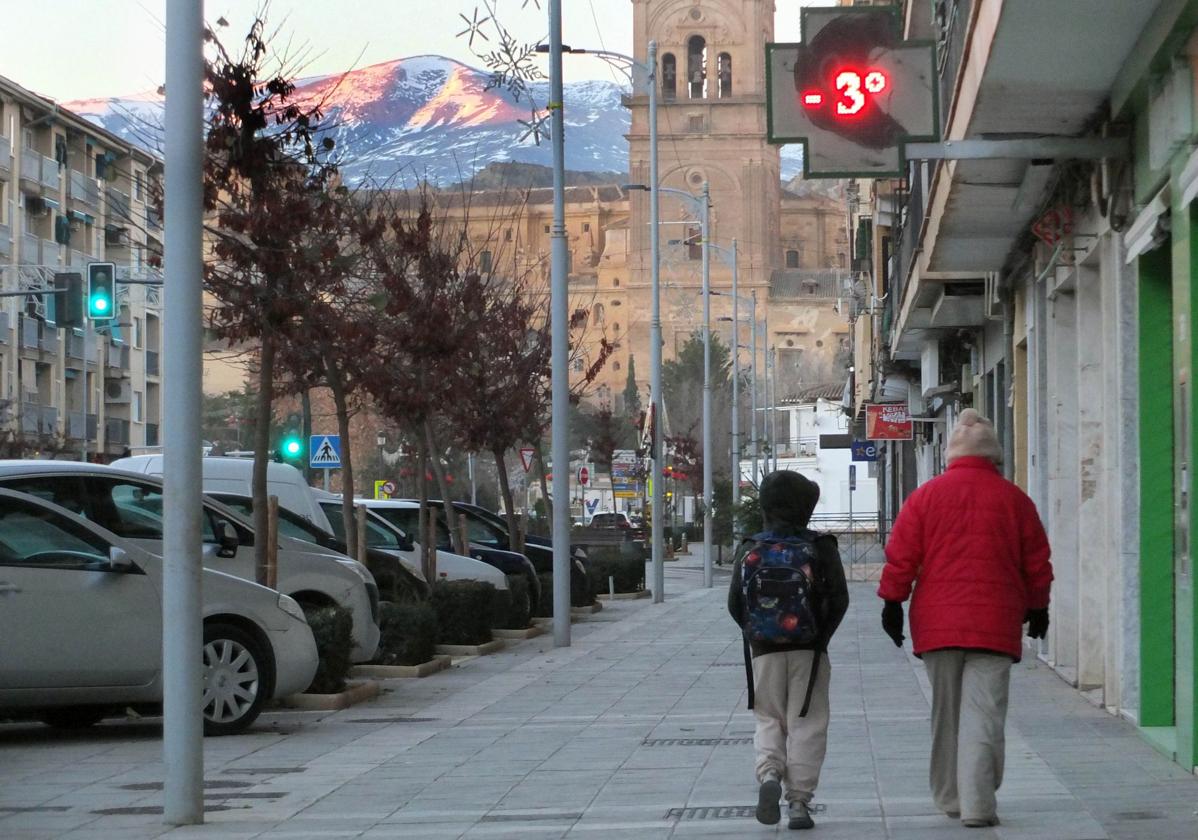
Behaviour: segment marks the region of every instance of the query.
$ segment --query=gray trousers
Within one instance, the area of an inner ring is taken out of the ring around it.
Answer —
[[[783,782],[787,802],[810,802],[817,786],[826,752],[829,717],[830,664],[826,654],[822,655],[808,713],[804,718],[800,716],[815,653],[809,649],[765,654],[753,658],[756,770],[759,783],[769,775],[776,775]]]
[[[1009,681],[1012,659],[1008,656],[978,651],[941,650],[924,653],[923,658],[933,691],[930,785],[935,805],[944,812],[960,813],[962,819],[989,819],[996,816],[996,793],[1002,782],[1005,754],[1005,723],[1008,705]]]

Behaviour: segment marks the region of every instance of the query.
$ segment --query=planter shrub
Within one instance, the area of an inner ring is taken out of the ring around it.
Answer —
[[[495,628],[520,630],[528,628],[531,623],[531,606],[528,580],[522,575],[510,575],[506,577],[509,585],[509,592],[496,592],[494,619],[491,626]]]
[[[491,626],[497,589],[490,583],[465,580],[439,581],[433,586],[432,605],[436,611],[439,630],[438,642],[442,644],[465,645],[480,645],[492,641]]]
[[[571,607],[584,607],[592,605],[595,601],[591,581],[593,575],[588,573],[585,568],[575,559],[571,558],[572,575],[571,573],[570,601]],[[553,613],[553,575],[549,573],[541,573],[539,577],[541,584],[541,593],[540,606],[536,613],[537,617],[551,617]]]
[[[552,617],[553,613],[553,577],[551,573],[543,572],[538,575],[541,589],[541,596],[538,608],[535,612],[535,616],[540,617]]]
[[[385,603],[380,606],[380,647],[377,662],[383,665],[419,665],[433,660],[439,632],[437,614],[433,607],[427,603],[411,604]]]
[[[609,593],[609,577],[614,577],[616,593],[634,593],[645,589],[645,566],[642,558],[623,557],[617,554],[614,556],[592,557],[590,570],[592,593],[596,595]]]
[[[307,609],[305,613],[316,643],[319,659],[316,673],[305,693],[332,694],[343,691],[351,665],[353,623],[351,613],[343,607],[334,605]]]

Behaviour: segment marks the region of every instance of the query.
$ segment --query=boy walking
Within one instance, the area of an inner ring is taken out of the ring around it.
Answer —
[[[756,777],[760,786],[756,815],[759,822],[772,826],[781,820],[780,798],[786,793],[789,829],[811,829],[814,825],[809,809],[825,756],[829,718],[830,665],[826,650],[850,603],[836,538],[814,532],[807,527],[819,498],[819,486],[794,471],[774,471],[763,480],[759,495],[765,531],[745,541],[745,552],[734,564],[727,607],[744,634],[749,682],[749,708],[755,712]]]

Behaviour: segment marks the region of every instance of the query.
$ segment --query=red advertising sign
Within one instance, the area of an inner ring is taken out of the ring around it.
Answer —
[[[878,404],[866,405],[866,439],[871,440],[911,440],[913,436],[913,425],[908,405],[904,404]]]

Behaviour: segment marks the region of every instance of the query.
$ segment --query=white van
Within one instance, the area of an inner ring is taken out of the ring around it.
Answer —
[[[332,527],[323,509],[317,504],[314,496],[302,473],[293,466],[271,461],[267,469],[268,494],[277,496],[281,507],[300,515],[325,531],[332,532]],[[202,457],[202,489],[207,493],[225,493],[252,497],[251,483],[254,461],[248,458],[216,457]],[[160,454],[146,454],[119,459],[111,465],[116,468],[158,477],[162,477],[164,456]]]

